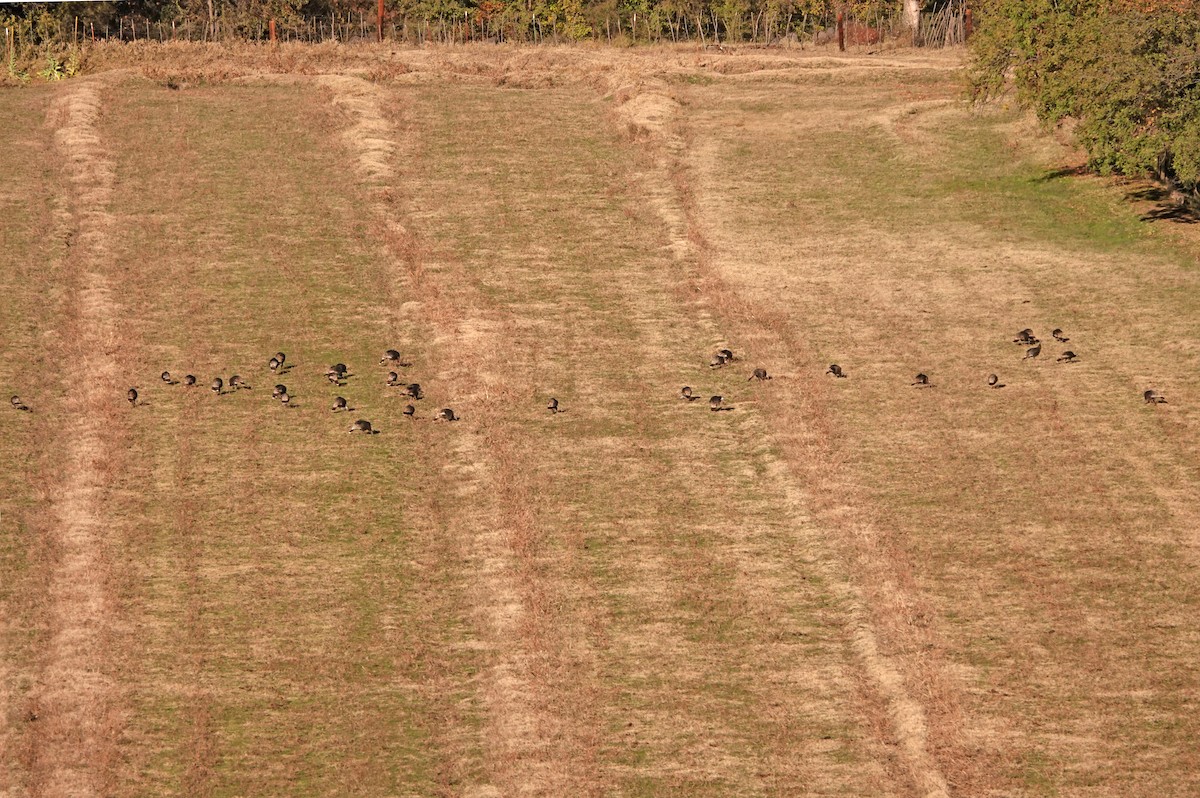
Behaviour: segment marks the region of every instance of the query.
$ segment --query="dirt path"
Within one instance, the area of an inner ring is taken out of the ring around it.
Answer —
[[[49,120],[70,196],[68,218],[60,219],[70,238],[70,262],[75,265],[74,316],[65,320],[71,374],[86,374],[86,379],[68,381],[64,412],[70,421],[59,426],[65,465],[51,500],[53,546],[56,557],[49,583],[51,631],[34,698],[39,718],[32,740],[31,793],[42,797],[106,795],[116,758],[116,746],[121,720],[120,702],[106,649],[112,635],[115,611],[109,584],[111,570],[103,511],[104,494],[113,464],[108,431],[122,399],[115,359],[118,308],[106,276],[107,238],[113,221],[106,208],[114,175],[95,127],[101,108],[101,88],[96,82],[71,82],[53,104]]]

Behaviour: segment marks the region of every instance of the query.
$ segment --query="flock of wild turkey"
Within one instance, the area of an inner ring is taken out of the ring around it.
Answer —
[[[1027,348],[1022,360],[1036,359],[1042,354],[1042,343],[1036,336],[1031,328],[1025,328],[1017,333],[1012,343],[1023,345]],[[735,359],[731,349],[722,349],[715,353],[710,362],[710,368],[720,368]],[[1152,388],[1143,392],[1143,401],[1150,404],[1160,404],[1168,401]],[[934,387],[927,373],[917,373],[911,385],[920,388]],[[723,396],[715,395],[710,398],[710,409],[716,411],[733,409],[725,405]],[[1079,361],[1079,357],[1073,350],[1065,350],[1055,361],[1063,363],[1075,363]],[[836,378],[844,378],[848,376],[844,369],[838,364],[831,364],[825,373]],[[987,376],[987,386],[998,389],[1006,387],[997,374],[993,373]],[[689,402],[701,398],[694,395],[691,386],[682,386],[680,393],[681,398]],[[1050,333],[1054,340],[1060,343],[1067,343],[1070,339],[1066,336],[1061,328],[1056,328]],[[766,380],[771,378],[763,368],[755,368],[749,380]]]
[[[239,374],[233,374],[227,382],[221,377],[214,378],[210,384],[211,391],[218,396],[252,388]],[[422,399],[424,394],[420,383],[403,383],[398,373],[393,370],[387,373],[386,385],[403,390],[403,395],[414,400]],[[339,387],[346,385],[350,372],[345,363],[335,363],[326,369],[325,376],[330,383]],[[266,365],[273,376],[280,377],[292,369],[284,352],[275,352]],[[195,388],[198,384],[197,377],[188,373],[180,380],[174,378],[169,371],[163,371],[159,377],[164,384],[173,386],[182,384],[186,388]],[[271,397],[285,407],[294,407],[292,394],[284,383],[277,383],[272,390]],[[380,359],[380,364],[405,367],[411,364],[401,362],[400,352],[388,348]],[[347,430],[351,433],[378,434],[370,420],[358,419]],[[446,406],[434,415],[434,421],[452,422],[459,420],[454,410]],[[330,409],[334,412],[353,410],[345,397],[336,396]],[[136,407],[142,403],[137,387],[130,387],[126,392],[126,399],[131,406]],[[9,401],[15,409],[28,412],[32,409],[18,396],[14,394]],[[416,418],[416,407],[410,403],[401,410],[404,416],[411,419]],[[558,401],[552,398],[549,407],[552,412],[558,412]]]
[[[736,359],[732,351],[726,348],[717,351],[710,360],[710,368],[717,369],[731,363]],[[720,395],[712,395],[709,401],[710,410],[716,412],[733,409],[724,403],[724,397]],[[747,381],[756,380],[763,381],[772,379],[766,370],[761,368],[755,368]],[[691,386],[683,386],[680,391],[680,397],[689,402],[702,398],[693,394]]]
[[[401,390],[406,398],[419,401],[424,395],[420,383],[404,383],[396,370],[390,370],[386,377],[386,386]],[[226,383],[221,377],[213,378],[209,388],[218,396],[251,388],[240,375],[233,374]],[[1019,332],[1012,342],[1028,347],[1022,360],[1038,358],[1042,351],[1042,344],[1029,327]],[[335,363],[325,370],[325,376],[332,385],[343,386],[350,375],[348,367],[342,363]],[[266,364],[272,375],[281,376],[291,369],[284,352],[275,352]],[[732,350],[726,348],[716,351],[710,361],[710,368],[721,368],[736,360]],[[181,384],[189,389],[197,385],[197,378],[191,374],[185,375],[182,381],[174,379],[168,370],[160,374],[161,381],[169,386]],[[379,364],[400,368],[408,366],[396,349],[387,349],[380,359]],[[292,407],[292,396],[285,384],[277,383],[272,390],[272,397],[286,407]],[[351,433],[378,434],[369,420],[359,418],[347,430]],[[709,400],[710,411],[716,412],[732,409],[721,395],[712,395]],[[454,410],[447,406],[435,414],[434,421],[452,422],[459,419]],[[1143,392],[1144,403],[1152,404],[1166,403],[1167,399],[1152,388]],[[330,409],[334,412],[349,412],[353,410],[346,398],[337,395]],[[911,385],[921,388],[934,386],[927,374],[917,373]],[[755,368],[747,380],[769,381],[772,377],[762,368]],[[831,364],[825,373],[836,378],[847,378],[847,372],[837,364]],[[689,402],[700,399],[690,386],[682,386],[679,397]],[[31,408],[17,395],[9,399],[14,410],[30,412]],[[140,402],[138,389],[131,386],[125,394],[130,405],[136,407]],[[1065,350],[1056,362],[1075,363],[1079,358],[1075,351]],[[545,408],[552,414],[563,412],[558,399],[551,396]],[[402,414],[409,419],[416,419],[416,408],[411,402],[403,407]],[[991,388],[1004,388],[997,374],[991,373],[986,382]],[[1056,342],[1065,343],[1070,340],[1057,328],[1050,333]]]

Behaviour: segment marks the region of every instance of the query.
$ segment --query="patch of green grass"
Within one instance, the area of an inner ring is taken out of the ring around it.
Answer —
[[[1023,759],[1019,776],[1025,788],[1035,795],[1051,798],[1060,794],[1057,786],[1059,779],[1048,771],[1059,769],[1044,751],[1035,750],[1027,753]]]
[[[674,72],[666,74],[665,79],[668,83],[674,84],[698,86],[708,86],[714,84],[717,79],[710,75],[698,72],[694,73]]]

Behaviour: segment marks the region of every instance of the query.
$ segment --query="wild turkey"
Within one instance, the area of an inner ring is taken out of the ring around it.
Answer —
[[[1143,395],[1145,403],[1167,403],[1166,398],[1161,396],[1154,390],[1146,390]]]

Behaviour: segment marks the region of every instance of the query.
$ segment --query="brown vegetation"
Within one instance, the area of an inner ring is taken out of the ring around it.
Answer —
[[[1195,552],[1197,315],[1185,241],[1125,221],[1111,187],[1046,175],[1021,120],[960,110],[953,55],[921,53],[839,59],[775,51],[278,48],[165,47],[111,55],[136,73],[21,92],[1,113],[3,142],[18,152],[16,199],[0,194],[16,266],[2,282],[0,376],[34,411],[0,414],[5,546],[0,549],[0,792],[43,794],[800,795],[1189,794],[1196,785]],[[1021,359],[1011,331],[1068,329],[1077,365]],[[255,389],[220,396],[158,381],[163,368],[202,379],[240,372]],[[388,388],[378,353],[395,345],[427,399]],[[51,365],[77,350],[86,387],[66,385]],[[678,399],[680,385],[723,398],[724,413]],[[297,406],[283,412],[261,386],[286,381]],[[327,385],[322,370],[345,361],[349,388]],[[355,417],[328,412],[337,392],[353,397]],[[709,369],[709,355],[730,347],[736,368]],[[344,434],[360,411],[379,435]],[[265,366],[277,349],[287,351],[285,378]],[[1172,402],[1148,406],[1141,393],[1152,384]],[[908,387],[919,369],[935,377],[928,391]],[[140,386],[136,414],[122,400],[127,383]],[[762,365],[774,380],[748,384],[748,368]],[[458,423],[432,423],[440,407],[454,407]],[[987,389],[989,371],[1005,374],[1005,391]],[[546,413],[548,395],[570,412]]]

